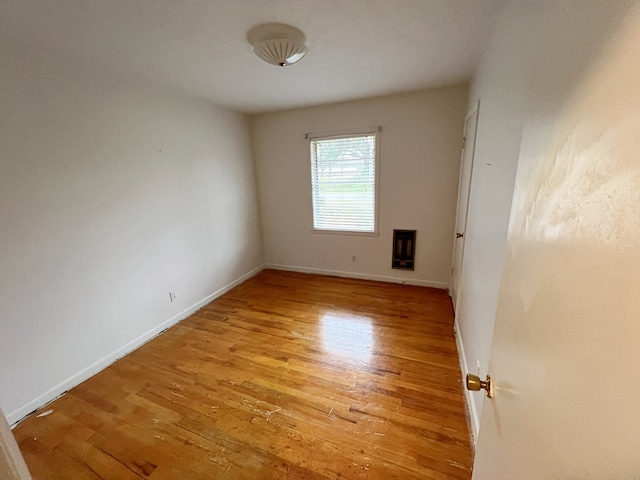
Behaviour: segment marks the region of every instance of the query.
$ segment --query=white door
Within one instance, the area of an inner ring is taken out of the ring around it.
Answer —
[[[479,102],[472,111],[468,113],[465,119],[463,142],[463,149],[461,157],[461,163],[458,194],[458,198],[456,220],[456,228],[454,234],[454,242],[452,268],[451,293],[454,309],[456,306],[457,298],[460,287],[460,282],[464,252],[464,247],[468,208],[474,156],[479,106]]]
[[[1,409],[0,410],[0,478],[4,480],[31,480],[31,477],[11,430]]]
[[[473,480],[640,479],[640,87],[640,11],[588,64],[560,102],[543,105],[541,88],[534,85],[533,108],[555,109],[549,116],[529,115],[525,125],[515,189],[502,284],[498,305],[489,370],[495,384],[495,398],[484,402],[474,470]]]

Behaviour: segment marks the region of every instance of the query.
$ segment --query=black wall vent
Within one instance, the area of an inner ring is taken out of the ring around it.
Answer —
[[[397,269],[414,270],[415,252],[416,230],[393,230],[393,247],[392,268]]]

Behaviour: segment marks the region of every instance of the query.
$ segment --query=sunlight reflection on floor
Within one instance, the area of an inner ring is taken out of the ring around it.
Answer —
[[[320,320],[322,344],[325,350],[329,353],[333,355],[339,356],[346,360],[354,360],[360,362],[370,362],[375,345],[374,326],[370,318],[350,315],[339,312],[330,312],[323,315]]]

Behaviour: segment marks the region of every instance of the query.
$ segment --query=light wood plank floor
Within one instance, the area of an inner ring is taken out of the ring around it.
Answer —
[[[453,329],[451,302],[445,292],[433,289],[268,270],[265,270],[44,408],[54,413],[37,418],[38,411],[13,430],[34,479],[300,479],[338,478],[357,479],[470,479],[472,456]]]

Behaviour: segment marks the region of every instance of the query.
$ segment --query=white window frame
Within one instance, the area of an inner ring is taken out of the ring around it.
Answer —
[[[379,206],[380,162],[380,137],[381,127],[374,127],[336,131],[311,133],[304,135],[308,140],[308,147],[310,163],[311,197],[311,217],[312,227],[310,231],[317,234],[368,236],[379,236]],[[313,186],[314,182],[313,161],[311,146],[312,141],[365,136],[372,135],[375,137],[375,157],[374,161],[375,165],[374,180],[374,230],[371,232],[365,231],[322,229],[313,227],[315,224],[313,201]]]

